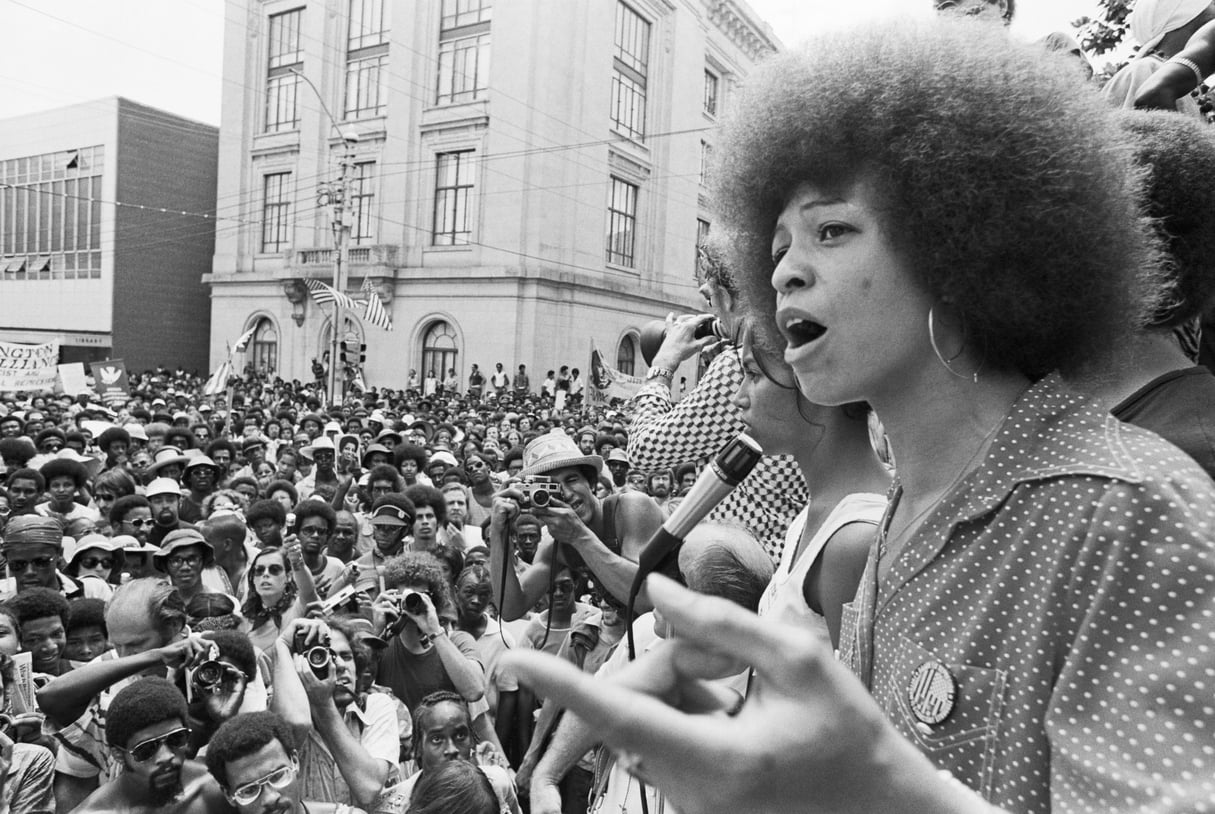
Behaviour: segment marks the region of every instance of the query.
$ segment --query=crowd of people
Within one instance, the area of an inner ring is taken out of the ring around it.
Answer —
[[[86,395],[0,394],[0,548],[7,576],[0,590],[0,812],[132,811],[569,813],[886,811],[1197,812],[1215,809],[1212,685],[1215,680],[1215,375],[1195,363],[1200,322],[1215,303],[1215,136],[1191,116],[1121,110],[1092,89],[1064,47],[1054,56],[1007,36],[1012,0],[936,2],[968,19],[888,23],[834,33],[770,61],[733,98],[715,151],[713,232],[700,253],[696,280],[711,314],[672,316],[643,386],[627,405],[591,406],[563,368],[534,388],[525,368],[416,380],[327,404],[320,386],[248,373],[216,397],[180,370],[133,375],[130,399],[103,408]],[[1138,0],[1132,27],[1177,51],[1204,40],[1215,4]],[[696,484],[719,473],[713,455],[744,431],[765,450],[755,470],[709,512]],[[702,517],[652,575],[648,547],[696,505]],[[690,393],[671,393],[676,369],[701,354],[705,371]],[[730,340],[696,337],[710,317]]]

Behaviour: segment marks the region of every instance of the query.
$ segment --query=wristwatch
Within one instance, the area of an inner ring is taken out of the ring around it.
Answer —
[[[673,380],[675,372],[667,368],[657,367],[651,367],[646,376],[646,381],[662,378],[669,380]]]

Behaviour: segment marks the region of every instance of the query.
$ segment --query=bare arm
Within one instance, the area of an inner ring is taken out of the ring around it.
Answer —
[[[574,714],[566,714],[562,718],[547,749],[533,772],[530,787],[532,814],[561,814],[561,802],[558,785],[567,772],[576,765],[580,757],[596,744],[597,739],[591,726]]]
[[[326,700],[313,704],[312,716],[318,732],[333,755],[340,772],[350,789],[353,800],[360,806],[368,808],[380,793],[389,774],[390,766],[386,761],[371,756],[346,726],[330,695]],[[310,668],[305,667],[308,676],[312,676]]]
[[[1184,49],[1160,67],[1141,87],[1135,97],[1135,107],[1148,109],[1175,110],[1176,101],[1202,84],[1191,68],[1177,60],[1186,59],[1196,64],[1204,78],[1215,72],[1215,22],[1210,22],[1201,27],[1191,36]]]
[[[294,667],[293,658],[288,644],[296,629],[296,625],[293,621],[274,644],[273,649],[272,682],[274,690],[269,709],[282,717],[295,734],[297,743],[303,743],[312,727],[308,696]]]
[[[449,635],[443,630],[434,639],[434,646],[439,656],[444,668],[456,689],[467,701],[476,701],[484,696],[485,688],[484,673],[479,663],[465,655],[456,644],[452,642]]]
[[[491,519],[487,539],[490,550],[490,566],[495,603],[504,621],[512,621],[523,617],[545,593],[548,584],[553,545],[551,540],[542,539],[532,564],[520,578],[513,565],[513,549],[509,542],[508,531],[510,523],[518,513],[518,506],[508,489],[494,498]],[[502,590],[503,576],[505,574],[505,595]]]

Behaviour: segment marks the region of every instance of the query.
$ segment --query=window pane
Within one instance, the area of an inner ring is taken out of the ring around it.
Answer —
[[[433,244],[437,246],[466,245],[470,239],[470,197],[473,186],[472,160],[473,150],[437,154]]]
[[[717,115],[718,103],[718,77],[706,69],[705,74],[704,103],[704,112],[713,115]]]
[[[264,196],[262,240],[261,251],[265,253],[272,253],[281,251],[288,246],[288,221],[289,213],[288,182],[290,173],[266,174],[264,181]]]
[[[634,267],[634,252],[637,186],[612,177],[609,203],[606,257],[609,263],[630,267]]]
[[[487,89],[490,35],[485,34],[440,42],[438,84],[436,99],[437,104],[471,101],[481,97]]]

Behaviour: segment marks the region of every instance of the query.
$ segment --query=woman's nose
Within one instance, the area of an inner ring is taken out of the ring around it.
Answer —
[[[778,294],[785,293],[810,285],[811,277],[801,264],[796,263],[791,260],[791,253],[787,252],[777,264],[772,274],[771,283]]]

